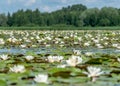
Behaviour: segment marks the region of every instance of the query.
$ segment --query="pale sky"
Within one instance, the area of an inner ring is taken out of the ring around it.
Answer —
[[[67,7],[69,5],[77,4],[81,4],[85,5],[89,8],[93,8],[96,7],[100,8],[105,6],[110,7],[108,6],[113,7],[120,8],[120,0],[0,0],[0,13],[6,13],[10,12],[11,13],[15,12],[19,9],[31,9],[33,10],[37,8],[42,12],[49,12],[54,11],[58,9],[61,9],[63,7]]]

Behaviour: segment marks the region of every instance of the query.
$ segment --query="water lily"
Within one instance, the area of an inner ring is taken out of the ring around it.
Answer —
[[[97,47],[100,48],[105,48],[100,44],[96,44]]]
[[[96,43],[99,43],[99,40],[97,39],[92,40]]]
[[[91,67],[87,67],[88,72],[82,72],[87,75],[89,75],[87,76],[92,78],[92,82],[95,82],[97,78],[98,77],[105,72],[101,71],[101,68],[94,67],[90,66]]]
[[[120,58],[117,58],[118,62],[120,62]]]
[[[63,65],[58,65],[57,68],[64,68],[68,65],[65,64],[61,64]]]
[[[48,62],[52,62],[50,63],[55,62],[59,62],[65,57],[61,56],[48,56],[47,58]]]
[[[0,44],[5,44],[4,40],[1,38],[0,39]]]
[[[7,56],[9,55],[2,54],[1,56],[0,54],[0,59],[5,60],[9,59],[10,57]]]
[[[113,47],[117,47],[119,45],[117,44],[112,44]]]
[[[14,43],[18,41],[16,38],[12,37],[6,40],[9,42]]]
[[[84,46],[89,46],[90,44],[91,43],[88,42],[84,43]]]
[[[93,54],[93,52],[86,52],[85,55],[88,56],[92,56]]]
[[[77,56],[73,56],[72,54],[72,57],[67,60],[66,59],[66,63],[70,66],[75,66],[81,63],[83,62],[81,61],[83,61],[81,57]]]
[[[20,44],[20,47],[25,48],[27,47],[26,44],[22,44],[21,46]]]
[[[34,57],[32,56],[25,56],[25,59],[29,61],[34,59]]]
[[[34,81],[39,83],[43,83],[48,84],[49,83],[48,79],[48,75],[46,74],[39,74],[35,76]]]
[[[10,67],[10,71],[16,73],[21,73],[25,72],[25,67],[22,65],[15,65],[12,67]]]

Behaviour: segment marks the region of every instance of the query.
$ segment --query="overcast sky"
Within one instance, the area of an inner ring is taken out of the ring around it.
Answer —
[[[19,9],[31,9],[33,10],[37,8],[40,9],[41,12],[49,12],[59,9],[63,7],[65,7],[69,5],[76,4],[83,4],[87,6],[89,8],[97,7],[100,8],[106,6],[110,6],[118,8],[120,8],[120,0],[0,0],[0,13],[5,13],[9,12],[11,13],[15,12]]]

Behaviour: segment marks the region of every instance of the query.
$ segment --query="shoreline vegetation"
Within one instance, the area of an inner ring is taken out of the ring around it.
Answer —
[[[80,4],[76,4],[76,5],[69,6],[67,7],[63,7],[62,9],[51,12],[41,12],[38,8],[34,10],[28,9],[25,10],[23,9],[18,10],[17,12],[11,13],[8,12],[8,14],[0,13],[0,27],[45,27],[50,29],[52,28],[54,29],[60,27],[61,30],[61,26],[63,29],[67,29],[71,28],[74,29],[76,27],[78,29],[82,27],[85,27],[85,30],[87,26],[88,27],[113,27],[113,26],[117,27],[120,26],[120,10],[119,8],[109,7],[102,7],[101,9],[97,8],[88,8],[84,5]],[[70,26],[71,27],[67,28],[66,27]],[[65,28],[63,28],[64,26]],[[106,29],[108,28],[104,28]],[[56,28],[53,28],[54,27]],[[87,28],[88,29],[90,28]]]
[[[106,27],[81,27],[67,26],[64,27],[60,26],[55,27],[57,26],[52,26],[38,27],[24,27],[20,26],[22,27],[0,27],[0,30],[120,30],[120,29],[119,25],[118,27],[116,26],[108,27],[110,26]]]

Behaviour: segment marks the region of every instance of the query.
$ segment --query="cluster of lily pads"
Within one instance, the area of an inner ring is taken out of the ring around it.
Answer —
[[[81,48],[93,47],[102,48],[111,48],[118,49],[120,48],[119,43],[119,38],[120,32],[118,31],[0,31],[1,38],[0,39],[0,43],[1,49],[4,48],[8,48],[12,47],[25,49],[29,49],[32,47],[37,48],[46,47],[50,47],[50,48],[54,47],[56,48],[55,52],[54,49],[51,54],[45,53],[40,53],[40,54],[33,52],[27,52],[23,54],[1,53],[0,56],[0,85],[3,86],[89,86],[87,85],[94,86],[102,86],[100,85],[109,86],[115,86],[120,85],[120,54],[108,54],[89,52],[81,52],[80,50],[74,49],[71,51],[60,51],[60,49],[69,49],[69,47],[76,48],[74,47]]]

